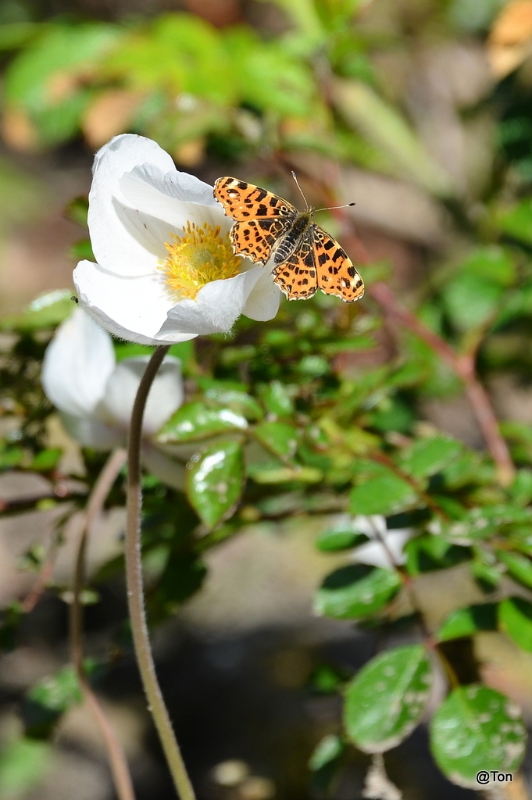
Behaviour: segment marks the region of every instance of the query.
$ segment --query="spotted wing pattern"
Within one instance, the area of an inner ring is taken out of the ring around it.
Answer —
[[[347,302],[353,302],[361,298],[364,293],[364,282],[349,257],[337,241],[317,225],[312,225],[312,232],[314,243],[313,249],[316,266],[318,287],[325,293],[337,296]]]
[[[311,223],[300,236],[296,232],[303,217],[292,204],[274,194],[252,184],[230,177],[222,177],[215,182],[214,197],[222,204],[225,214],[235,220],[230,234],[234,250],[237,254],[249,256],[254,262],[265,264],[273,253],[277,253],[277,261],[283,252],[282,243],[287,251],[289,238],[298,237],[292,250],[273,270],[273,279],[290,300],[310,298],[319,287],[324,293],[337,296],[347,302],[353,302],[364,295],[364,285],[362,279],[347,254],[333,238],[317,225]],[[311,208],[306,213],[313,214]]]
[[[214,197],[222,204],[226,215],[237,221],[244,221],[250,219],[278,217],[295,218],[298,212],[296,208],[284,199],[264,189],[232,177],[222,177],[217,180],[214,187]]]
[[[235,222],[231,229],[230,236],[234,251],[239,254],[248,256],[255,262],[266,263],[270,257],[272,248],[286,232],[290,225],[284,218],[266,218],[239,222]]]
[[[289,300],[310,298],[316,291],[318,287],[317,274],[314,253],[314,245],[311,226],[307,233],[303,236],[295,250],[280,264],[273,271],[273,280],[282,290]]]

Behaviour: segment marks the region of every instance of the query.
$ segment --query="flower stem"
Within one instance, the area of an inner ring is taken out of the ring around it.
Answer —
[[[72,659],[83,696],[93,715],[100,729],[106,746],[115,789],[119,800],[135,800],[132,782],[125,755],[113,729],[91,687],[83,662],[83,607],[81,601],[81,593],[84,581],[85,555],[88,537],[100,513],[111,488],[126,460],[127,455],[125,449],[118,449],[111,454],[97,480],[89,498],[78,544],[73,584],[73,598],[70,611],[70,634]]]
[[[169,346],[158,346],[154,352],[139,385],[132,412],[129,435],[128,460],[126,550],[126,580],[130,619],[137,661],[150,712],[157,730],[177,792],[181,800],[195,800],[195,794],[186,770],[157,679],[149,640],[144,601],[140,539],[140,519],[142,498],[140,458],[143,415],[150,388]]]

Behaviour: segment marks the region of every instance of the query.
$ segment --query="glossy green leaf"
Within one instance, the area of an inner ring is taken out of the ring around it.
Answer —
[[[294,412],[294,407],[291,395],[286,386],[277,379],[265,386],[260,387],[260,395],[266,409],[269,413],[279,417],[292,416]]]
[[[445,641],[458,638],[471,636],[480,631],[493,630],[497,630],[497,605],[494,603],[487,603],[483,604],[476,604],[463,608],[458,609],[448,615],[437,631],[436,638],[440,641]]]
[[[425,572],[443,569],[458,564],[470,558],[469,549],[449,543],[444,537],[433,534],[425,533],[412,539],[405,544],[406,563],[409,574],[415,576]]]
[[[230,409],[220,409],[212,408],[199,401],[186,404],[177,410],[163,426],[157,436],[158,441],[165,444],[174,443],[181,443],[202,440],[232,430],[241,431],[247,429],[247,421],[244,416]]]
[[[253,431],[254,436],[271,452],[283,460],[291,460],[294,456],[298,445],[299,433],[297,429],[293,426],[283,422],[269,421],[264,421],[255,427]]]
[[[270,484],[278,484],[295,482],[309,484],[320,483],[323,479],[323,474],[321,470],[315,468],[295,466],[293,467],[285,466],[274,467],[258,465],[250,465],[248,468],[248,475],[256,483],[265,485]]]
[[[431,665],[423,645],[406,645],[381,654],[365,665],[347,687],[345,699],[344,724],[349,737],[363,752],[376,753],[383,752],[402,742],[418,724],[428,702],[432,680]]]
[[[517,581],[527,587],[532,589],[532,559],[524,555],[516,553],[498,550],[497,554],[499,558],[506,566],[509,575]]]
[[[215,442],[197,453],[188,464],[187,479],[187,495],[192,505],[204,523],[209,527],[213,527],[229,515],[237,503],[243,490],[245,481],[243,453],[241,443],[230,440]]]
[[[416,478],[423,478],[431,476],[439,472],[460,456],[463,451],[463,445],[455,440],[445,436],[436,436],[431,438],[423,439],[417,441],[401,454],[401,467],[412,476]]]
[[[451,782],[466,788],[478,789],[477,774],[481,771],[513,772],[517,770],[525,753],[526,733],[519,707],[507,697],[495,690],[478,683],[453,690],[436,712],[430,726],[431,750],[438,765]]]
[[[406,510],[417,502],[417,494],[410,484],[390,471],[369,479],[352,489],[350,496],[349,509],[353,514],[368,515],[378,514],[387,515]]]
[[[314,609],[316,614],[339,619],[353,619],[362,618],[378,612],[396,595],[402,583],[396,572],[360,564],[342,567],[326,577],[321,587],[316,593],[314,601]]]
[[[316,545],[317,549],[323,552],[333,552],[351,549],[369,541],[367,536],[357,531],[354,527],[350,527],[346,524],[328,528],[320,532],[316,540]]]
[[[500,628],[509,636],[524,650],[528,652],[532,652],[532,603],[520,597],[508,597],[499,604],[498,615]]]
[[[205,392],[205,399],[208,401],[213,401],[218,405],[230,410],[245,417],[248,421],[257,421],[263,418],[264,414],[262,409],[257,400],[245,392],[238,390],[225,387],[221,384],[210,386]]]

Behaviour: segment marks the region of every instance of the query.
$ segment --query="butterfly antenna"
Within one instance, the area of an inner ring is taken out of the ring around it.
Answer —
[[[340,209],[348,207],[352,207],[356,205],[355,202],[350,202],[352,203],[345,204],[338,206],[315,209],[316,212],[332,210]]]
[[[297,178],[296,174],[292,169],[291,173],[294,180],[302,196],[306,206],[307,211],[309,209],[309,205],[305,196],[301,188]]]

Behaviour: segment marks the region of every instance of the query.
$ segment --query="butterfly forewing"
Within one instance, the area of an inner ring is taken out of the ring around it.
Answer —
[[[249,256],[255,262],[266,263],[270,257],[272,249],[279,240],[285,233],[287,225],[284,219],[278,218],[267,218],[258,220],[249,220],[241,222],[235,222],[231,229],[230,235],[233,246],[236,253]]]
[[[217,180],[214,187],[214,196],[223,206],[226,214],[237,221],[242,221],[267,217],[297,217],[297,209],[282,198],[264,189],[232,177],[224,177]]]
[[[363,281],[347,254],[331,236],[312,222],[312,208],[302,213],[285,200],[266,190],[232,177],[222,177],[215,182],[214,196],[222,205],[226,215],[235,220],[230,233],[234,250],[237,254],[246,255],[255,262],[266,263],[273,254],[274,260],[273,279],[290,300],[310,298],[319,287],[325,293],[337,296],[347,302],[352,302],[362,297],[364,290]]]

